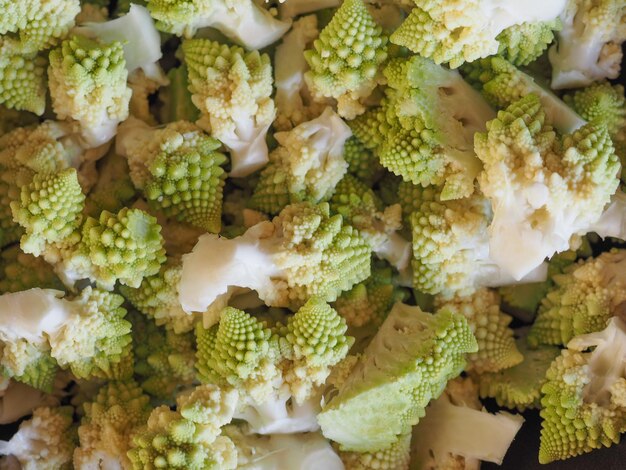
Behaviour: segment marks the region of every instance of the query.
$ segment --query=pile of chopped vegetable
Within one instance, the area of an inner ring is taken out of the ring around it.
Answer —
[[[626,169],[626,98],[619,77],[626,31],[626,2],[619,0],[280,0],[0,0],[0,424],[14,423],[14,436],[0,443],[0,468],[23,469],[396,470],[477,469],[482,460],[501,464],[529,409],[541,410],[540,464],[565,459],[618,443],[626,428],[626,252]]]

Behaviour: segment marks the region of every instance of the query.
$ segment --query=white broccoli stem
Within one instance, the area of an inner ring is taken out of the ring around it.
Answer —
[[[584,21],[588,18],[583,13],[578,11],[578,6],[585,8],[582,2],[570,0],[568,7],[561,16],[562,28],[557,35],[557,43],[549,49],[548,56],[553,69],[551,85],[553,89],[575,88],[590,85],[592,82],[606,78],[618,78],[622,56],[621,48],[617,45],[614,51],[603,58],[607,51],[608,43],[612,37],[610,29],[602,30],[595,24]]]
[[[124,16],[110,21],[98,23],[86,23],[74,29],[75,33],[98,39],[108,43],[115,41],[122,41],[126,66],[129,74],[140,67],[148,78],[166,85],[167,80],[156,63],[162,57],[160,36],[148,11],[145,7],[131,4],[129,12]],[[162,83],[164,79],[166,83]]]
[[[607,206],[598,220],[590,226],[588,231],[597,233],[601,238],[611,237],[626,240],[626,194],[619,189],[612,197],[611,201]]]
[[[487,260],[477,271],[475,282],[475,287],[498,287],[517,284],[523,284],[539,282],[545,282],[548,276],[548,264],[544,262],[519,279],[517,279],[502,269],[494,262]]]
[[[263,222],[251,228],[242,236],[232,239],[223,238],[213,234],[206,234],[201,237],[191,253],[184,255],[181,279],[178,288],[181,305],[186,312],[203,312],[231,287],[239,287],[253,289],[261,294],[271,292],[274,288],[271,278],[282,274],[272,259],[272,244],[261,239],[271,236],[275,230],[272,222]]]
[[[281,3],[279,6],[280,17],[284,19],[291,19],[297,16],[317,11],[328,8],[333,8],[338,6],[341,4],[341,0],[289,0]]]
[[[287,434],[318,431],[319,427],[317,420],[317,415],[321,410],[319,404],[310,399],[301,404],[290,401],[290,395],[283,393],[263,403],[252,403],[235,413],[234,418],[247,421],[250,426],[250,431],[259,434]]]
[[[383,243],[373,248],[373,251],[378,257],[387,261],[400,272],[406,270],[412,255],[412,248],[410,242],[396,232],[392,232],[386,236]]]
[[[607,406],[610,402],[611,395],[610,388],[618,380],[626,377],[626,323],[617,317],[612,317],[609,321],[607,327],[602,331],[575,337],[567,344],[568,349],[583,351],[592,347],[596,348],[590,353],[588,374],[590,379],[583,392],[585,401],[589,403],[596,403],[601,406]]]
[[[251,0],[245,0],[237,2],[228,2],[224,0],[217,0],[213,2],[214,8],[208,19],[209,23],[204,25],[217,29],[227,37],[250,50],[256,50],[261,49],[273,43],[285,34],[291,25],[291,21],[281,21],[276,19],[266,10],[258,6]]]
[[[265,138],[271,122],[263,124],[256,124],[254,117],[242,117],[244,118],[233,117],[236,128],[233,133],[225,134],[213,134],[230,150],[231,164],[231,168],[230,177],[245,177],[265,166],[269,160],[267,144]]]
[[[304,74],[309,67],[303,55],[306,45],[318,36],[317,19],[313,14],[300,19],[294,23],[292,29],[283,39],[282,43],[276,48],[274,64],[276,95],[274,99],[276,107],[283,116],[291,116],[296,112],[304,107],[303,101],[300,92],[305,87]]]
[[[323,436],[318,433],[298,435],[274,435],[270,437],[270,446],[272,450],[268,455],[268,459],[263,459],[264,468],[298,470],[344,470],[344,466],[341,460],[328,441]],[[269,458],[274,462],[270,466]]]
[[[0,296],[0,340],[5,341],[14,341],[21,339],[34,343],[40,343],[46,340],[45,335],[51,335],[58,331],[75,311],[69,302],[60,298],[65,294],[61,291],[50,289],[33,288],[13,293],[6,293]]]
[[[501,464],[508,449],[524,421],[522,416],[501,412],[496,415],[463,406],[454,406],[445,394],[427,408],[425,417],[421,420],[415,430],[417,447],[413,449],[418,461],[427,461],[432,452],[435,461],[444,461],[449,454]]]

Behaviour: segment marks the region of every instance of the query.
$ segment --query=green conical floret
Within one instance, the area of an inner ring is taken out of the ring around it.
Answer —
[[[406,300],[407,292],[394,284],[392,268],[373,265],[371,270],[372,274],[365,282],[357,284],[350,290],[342,294],[335,303],[334,307],[341,316],[346,319],[349,326],[357,327],[369,324],[377,325],[383,322],[392,306],[397,301]]]
[[[8,51],[13,53],[30,54],[53,47],[63,39],[74,25],[74,19],[80,11],[80,0],[1,0],[0,6],[3,16],[0,20],[0,39],[3,51]]]
[[[467,80],[480,90],[487,101],[497,108],[504,109],[529,94],[533,93],[539,97],[547,117],[557,130],[564,133],[572,132],[585,124],[584,119],[548,89],[535,82],[534,78],[518,69],[502,57],[496,56],[479,60],[464,66],[462,71]]]
[[[22,251],[19,246],[14,245],[2,251],[0,255],[0,293],[16,292],[36,287],[63,290],[63,285],[54,272],[51,265],[46,262],[41,258],[35,257]]]
[[[265,325],[243,311],[228,307],[221,312],[219,325],[214,326],[210,329],[204,329],[200,322],[196,327],[196,336],[198,349],[196,365],[201,381],[209,383],[217,381],[218,384],[229,385],[248,392],[253,397],[261,401],[269,394],[273,386],[272,381],[279,373],[275,363],[279,354],[277,338]]]
[[[603,331],[577,337],[570,341],[559,357],[554,361],[546,373],[547,381],[542,388],[541,411],[542,425],[539,455],[539,463],[545,463],[565,459],[604,447],[608,447],[619,442],[620,434],[626,432],[626,403],[624,393],[626,382],[624,368],[620,366],[626,358],[626,323],[614,316]],[[583,352],[592,347],[596,348],[590,352]]]
[[[128,117],[128,108],[132,91],[127,85],[127,73],[122,43],[116,42],[105,44],[80,36],[73,36],[63,42],[60,48],[51,51],[48,75],[53,108],[59,119],[73,119],[80,123],[82,136],[92,146],[97,146],[109,141],[115,136],[117,125]]]
[[[268,306],[288,307],[295,311],[314,295],[321,297],[327,301],[333,301],[344,291],[367,278],[370,273],[371,248],[353,227],[344,224],[341,215],[330,216],[329,204],[298,203],[286,207],[272,222],[266,221],[251,227],[242,236],[231,239],[220,238],[212,234],[203,234],[192,253],[185,256],[182,276],[178,287],[180,300],[184,310],[190,312],[204,312],[219,299],[223,300],[232,294],[230,287],[246,287],[255,290]]]
[[[350,135],[350,129],[329,107],[320,116],[310,121],[305,122],[288,131],[274,134],[280,146],[270,154],[270,162],[262,171],[250,203],[250,207],[272,214],[280,212],[287,204],[305,201],[316,203],[328,200],[332,195],[336,185],[346,172],[348,166],[343,157],[343,145]]]
[[[311,394],[313,387],[323,384],[330,373],[330,368],[335,365],[343,359],[354,342],[354,338],[345,335],[347,328],[346,322],[337,312],[321,299],[317,297],[311,297],[296,313],[293,317],[290,317],[285,330],[281,331],[282,335],[280,342],[282,354],[293,363],[285,375],[285,380],[289,385],[292,395],[299,404]]]
[[[492,259],[515,279],[520,279],[556,253],[569,250],[572,235],[585,235],[599,219],[619,184],[618,173],[621,166],[605,126],[590,123],[570,134],[560,135],[552,128],[539,96],[530,94],[498,113],[498,118],[488,123],[488,132],[475,134],[475,150],[484,165],[479,181],[482,192],[491,200],[494,216],[489,231],[489,248]],[[519,248],[511,251],[511,245]]]
[[[102,212],[98,220],[89,216],[82,227],[82,237],[79,256],[87,258],[90,264],[86,276],[94,280],[105,288],[112,289],[116,281],[131,287],[139,287],[143,278],[157,273],[166,258],[163,246],[163,239],[160,233],[161,229],[155,218],[138,209],[123,208],[116,215],[106,211]]]
[[[76,377],[87,379],[98,378],[123,379],[129,377],[132,373],[131,323],[125,319],[126,311],[122,306],[124,299],[116,294],[86,287],[72,303],[76,311],[50,339],[51,353],[61,367],[70,369]]]
[[[564,101],[569,105],[587,121],[606,125],[615,146],[616,152],[622,162],[622,179],[625,179],[624,163],[626,163],[626,98],[624,92],[624,86],[617,84],[613,85],[605,81],[590,84],[590,86],[564,96]]]
[[[411,432],[400,436],[392,445],[380,450],[371,452],[340,452],[340,456],[346,470],[409,470],[410,456]]]
[[[55,359],[51,357],[49,347],[44,344],[34,344],[22,339],[19,340],[7,342],[2,345],[2,350],[0,362],[0,371],[3,376],[12,378],[17,381],[21,382],[46,392],[51,392],[54,384],[57,373],[59,368]]]
[[[440,395],[448,380],[458,375],[465,366],[464,353],[477,351],[477,344],[464,317],[444,310],[433,315],[403,304],[396,304],[387,318],[342,386],[318,416],[319,423],[325,436],[339,443],[344,450],[371,452],[386,448],[397,440],[398,436],[409,432],[412,426],[418,422],[430,400]]]
[[[355,136],[368,148],[374,149],[384,167],[405,180],[422,185],[440,185],[444,187],[443,199],[455,199],[469,196],[474,190],[474,180],[480,170],[480,164],[473,150],[473,133],[484,129],[486,121],[493,117],[494,113],[482,97],[466,83],[456,71],[451,71],[419,56],[414,56],[409,59],[393,59],[384,70],[388,85],[380,107],[372,109],[350,124]]]
[[[35,175],[31,183],[22,187],[20,201],[11,201],[11,208],[15,219],[27,232],[22,236],[20,244],[23,251],[39,256],[45,249],[47,245],[61,244],[66,240],[74,236],[81,224],[85,198],[78,180],[76,169],[70,168],[55,174],[40,173]]]
[[[569,266],[564,273],[553,276],[554,286],[543,300],[537,317],[528,335],[529,344],[536,346],[540,344],[565,345],[571,339],[576,336],[601,330],[609,318],[618,313],[620,304],[626,301],[626,250],[614,250],[602,254],[596,258],[591,258]]]
[[[490,397],[495,399],[499,406],[518,410],[522,412],[528,408],[539,408],[540,404],[541,389],[546,380],[546,372],[553,361],[561,352],[558,348],[550,346],[541,346],[535,349],[529,349],[525,335],[516,341],[517,348],[523,357],[523,361],[515,366],[496,372],[481,373],[477,378],[480,389],[480,397],[485,398]]]
[[[117,149],[128,158],[131,175],[135,187],[142,190],[152,207],[177,220],[214,233],[219,232],[221,226],[222,198],[226,175],[223,166],[228,160],[225,155],[217,151],[221,143],[210,137],[194,124],[184,121],[179,121],[167,124],[164,128],[152,128],[143,122],[132,118],[121,125],[117,140]]]
[[[564,8],[566,0],[554,1],[544,5],[540,8],[521,8],[516,0],[507,0],[495,2],[483,2],[479,0],[426,0],[418,2],[406,19],[391,36],[391,42],[405,47],[422,56],[431,58],[437,63],[449,63],[450,67],[457,67],[466,62],[472,62],[479,58],[489,56],[498,52],[499,44],[498,40],[502,31],[512,26],[527,23],[538,23],[555,20]]]
[[[83,404],[84,414],[78,429],[79,445],[74,452],[73,462],[75,468],[98,468],[115,465],[124,468],[129,467],[130,461],[126,454],[130,447],[132,434],[147,421],[150,411],[149,398],[133,380],[126,381],[110,381],[100,388],[93,399]]]
[[[343,158],[348,164],[348,172],[370,186],[382,176],[383,169],[377,157],[364,144],[359,141],[356,137],[352,136],[344,144]]]
[[[554,39],[554,31],[561,30],[561,21],[556,17],[554,20],[543,22],[529,22],[511,26],[498,35],[497,39],[499,43],[498,54],[503,57],[516,66],[524,66],[529,64],[537,59],[543,54]]]
[[[178,389],[191,385],[195,379],[196,373],[194,368],[195,360],[195,346],[193,333],[177,334],[172,331],[156,326],[152,319],[132,311],[129,316],[133,327],[132,331],[135,360],[135,373],[139,378],[142,389],[147,393],[158,398],[170,400]]]
[[[447,310],[465,316],[472,332],[476,338],[478,345],[478,352],[467,355],[468,363],[467,370],[472,370],[479,374],[486,372],[494,372],[512,367],[520,363],[523,358],[516,346],[513,336],[513,331],[508,327],[513,318],[500,311],[500,298],[497,292],[483,288],[468,296],[455,296],[450,299],[436,298],[436,305],[438,309]]]
[[[131,288],[127,286],[120,286],[120,291],[131,304],[142,313],[154,319],[158,326],[164,326],[178,334],[189,332],[194,328],[197,317],[182,310],[178,296],[177,286],[180,280],[182,269],[180,262],[172,262],[161,265],[161,270],[157,274],[145,277],[138,288]]]
[[[338,102],[338,113],[342,116],[350,119],[366,110],[359,100],[368,96],[376,86],[379,77],[378,69],[387,57],[387,38],[383,33],[381,27],[377,25],[362,0],[346,0],[335,13],[329,24],[322,30],[318,38],[313,43],[314,48],[303,53],[311,69],[305,77],[314,96],[336,98]]]
[[[203,426],[186,419],[178,412],[170,410],[168,406],[160,406],[152,411],[148,420],[147,425],[137,431],[132,438],[131,448],[128,455],[132,465],[131,469],[139,470],[161,468],[183,468],[187,470],[227,470],[236,468],[237,454],[234,444],[229,438],[222,436],[212,439],[203,432]]]
[[[38,115],[42,115],[46,105],[46,60],[42,57],[34,55],[25,56],[4,54],[0,54],[0,103],[11,109],[29,111]]]

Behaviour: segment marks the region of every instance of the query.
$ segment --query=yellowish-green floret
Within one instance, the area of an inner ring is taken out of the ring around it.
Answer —
[[[340,452],[340,456],[344,465],[346,470],[409,470],[410,456],[411,432],[400,436],[392,445],[374,452]]]
[[[32,55],[25,56],[6,54],[0,54],[0,103],[11,109],[28,111],[41,116],[45,111],[47,91],[46,84],[46,61],[42,56]]]
[[[554,31],[561,30],[561,21],[556,17],[554,20],[543,22],[529,22],[511,26],[498,35],[497,39],[499,43],[498,54],[516,66],[525,66],[535,61],[546,51],[548,47],[554,40]]]
[[[328,97],[338,99],[338,113],[343,117],[350,119],[364,112],[366,108],[359,102],[371,93],[381,78],[379,68],[387,57],[387,38],[371,16],[363,0],[345,0],[313,44],[313,49],[303,52],[311,70],[305,74],[305,78],[313,95],[321,98]]]

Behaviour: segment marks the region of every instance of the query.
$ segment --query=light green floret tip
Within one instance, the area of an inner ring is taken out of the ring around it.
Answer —
[[[55,174],[36,174],[29,185],[22,187],[20,201],[15,201],[10,204],[15,219],[27,232],[22,236],[20,245],[25,252],[39,256],[48,244],[60,243],[69,238],[77,231],[82,221],[82,214],[85,198],[78,180],[76,169],[70,168]]]
[[[353,136],[348,139],[344,145],[344,159],[348,164],[348,172],[370,186],[382,176],[383,169],[377,157],[366,146]]]
[[[195,362],[195,345],[193,333],[177,334],[172,331],[157,327],[153,321],[145,316],[136,312],[130,312],[129,318],[133,326],[133,348],[135,360],[134,371],[143,390],[150,395],[165,400],[171,400],[174,394],[178,389],[190,386],[196,377]]]
[[[548,47],[554,40],[554,32],[561,29],[561,21],[557,18],[553,20],[545,22],[528,22],[512,26],[506,29],[498,35],[497,39],[499,43],[498,54],[516,66],[525,66],[536,60],[546,51]]]
[[[2,347],[2,351],[0,355],[0,373],[6,377],[11,377],[15,380],[26,384],[46,392],[51,392],[54,384],[57,373],[59,368],[55,359],[51,357],[48,345],[35,345],[25,340],[16,340],[18,341],[5,343]]]
[[[522,362],[523,358],[516,346],[512,331],[509,326],[513,318],[503,313],[500,309],[500,297],[496,292],[483,287],[470,296],[455,296],[450,299],[436,298],[435,302],[438,309],[450,310],[455,313],[465,316],[472,332],[476,338],[478,345],[478,351],[467,355],[468,363],[467,370],[481,374],[487,372],[494,372],[512,367]]]
[[[131,287],[139,287],[144,277],[155,274],[160,270],[160,266],[166,259],[163,245],[164,241],[160,233],[161,229],[155,218],[138,209],[123,208],[116,215],[104,210],[100,215],[98,220],[89,217],[83,225],[81,247],[82,255],[87,257],[92,264],[94,280],[105,288],[112,289],[116,281]]]
[[[202,425],[202,434],[209,440],[214,440],[221,432],[221,427],[229,423],[232,419],[238,400],[238,394],[237,390],[230,388],[221,388],[213,384],[207,384],[196,387],[190,391],[179,395],[177,398],[177,409],[184,418],[194,423]]]
[[[115,134],[117,125],[128,117],[128,108],[132,90],[127,85],[127,72],[122,43],[116,41],[106,45],[79,35],[63,41],[61,47],[50,52],[48,76],[53,109],[59,119],[72,119],[80,122],[83,137],[90,145],[95,146],[108,142]]]
[[[43,57],[34,55],[29,56],[11,55],[0,54],[0,103],[12,109],[28,111],[41,116],[45,110],[47,89],[46,80],[46,61]]]
[[[3,49],[14,53],[30,54],[53,47],[63,39],[74,25],[74,19],[80,11],[80,0],[23,0],[17,1],[5,0],[0,2],[0,8],[3,13],[3,17],[0,21],[0,35],[2,35]]]
[[[153,206],[161,210],[168,216],[213,233],[219,232],[221,225],[222,199],[226,175],[223,166],[228,160],[224,154],[217,151],[221,146],[220,142],[199,131],[179,134],[177,139],[173,139],[164,146],[148,167],[151,175],[146,182],[144,193]]]
[[[0,293],[16,292],[25,290],[36,287],[63,290],[63,285],[54,272],[51,265],[46,262],[41,258],[24,253],[19,246],[11,246],[0,253]]]
[[[478,346],[465,318],[444,309],[433,315],[422,311],[418,308],[397,303],[337,393],[318,416],[318,421],[326,437],[340,444],[342,450],[365,452],[375,452],[394,444],[400,435],[407,434],[423,415],[429,402],[441,394],[448,380],[457,376],[465,367],[465,353],[477,351]]]
[[[303,53],[311,69],[305,76],[312,93],[320,98],[331,97],[338,100],[338,112],[341,116],[351,119],[366,110],[359,100],[368,96],[376,86],[379,77],[378,69],[387,57],[387,38],[383,33],[381,27],[377,25],[362,0],[346,0],[335,13],[330,22],[322,31],[313,44],[314,48]]]
[[[130,461],[126,455],[129,449],[131,441],[131,436],[138,428],[146,423],[151,410],[149,398],[131,378],[127,381],[110,381],[100,388],[94,398],[83,404],[84,415],[78,429],[79,445],[74,452],[73,461],[75,468],[87,468],[91,466],[99,467],[105,465],[119,465],[119,468],[130,468]]]
[[[552,364],[546,374],[547,382],[542,386],[541,411],[542,424],[539,454],[539,462],[543,464],[572,457],[598,449],[615,445],[619,442],[621,433],[626,432],[626,405],[624,393],[626,382],[626,378],[623,367],[614,367],[626,359],[626,324],[615,316],[602,331],[576,337],[568,343],[567,347]],[[587,352],[590,348],[594,348],[591,352]]]
[[[228,306],[221,312],[219,325],[214,326],[210,329],[204,329],[200,322],[196,327],[196,337],[198,348],[196,365],[202,382],[223,384],[233,386],[239,389],[248,391],[254,395],[258,393],[262,396],[269,391],[268,387],[272,386],[271,379],[277,377],[278,372],[274,364],[280,353],[278,346],[278,340],[266,326],[245,312]]]
[[[128,454],[133,469],[138,470],[164,468],[194,470],[227,470],[236,468],[237,454],[234,444],[230,439],[222,436],[212,440],[202,431],[202,425],[193,422],[185,418],[178,412],[170,410],[168,406],[160,406],[152,411],[146,426],[138,430],[132,439],[131,449]]]
[[[185,333],[193,330],[197,317],[182,311],[178,297],[178,291],[176,287],[180,281],[182,270],[180,263],[173,261],[161,266],[161,270],[157,274],[145,277],[138,288],[131,288],[127,286],[119,286],[120,293],[137,309],[142,313],[152,318],[158,326],[164,326],[178,334]]]
[[[626,250],[613,250],[601,254],[600,256],[576,263],[565,269],[564,273],[553,276],[554,286],[542,301],[537,317],[530,330],[528,337],[529,344],[535,347],[540,344],[557,345],[565,345],[571,339],[576,336],[601,330],[609,319],[619,311],[619,305],[626,300],[626,277],[623,273],[626,266]]]
[[[388,447],[374,452],[340,452],[340,456],[346,470],[409,470],[410,458],[411,433],[401,435],[393,444]]]
[[[131,323],[125,319],[126,311],[122,306],[124,298],[116,294],[86,287],[72,304],[77,311],[63,326],[59,331],[50,337],[53,356],[62,368],[69,368],[76,377],[87,379],[97,378],[122,379],[129,377],[132,373]]]
[[[481,398],[494,398],[499,406],[518,410],[522,412],[529,408],[540,408],[541,389],[546,380],[546,372],[555,358],[560,354],[559,348],[550,346],[542,346],[535,349],[530,349],[527,344],[526,337],[522,337],[516,341],[517,348],[523,357],[523,361],[515,366],[496,372],[481,373],[477,378]]]
[[[323,384],[330,373],[331,367],[335,365],[345,357],[354,342],[354,338],[346,335],[347,328],[346,321],[332,308],[320,298],[312,297],[288,320],[287,327],[281,332],[283,336],[280,341],[281,353],[288,359],[294,362],[285,376],[285,381],[289,384],[291,392],[296,401],[300,403],[310,396],[313,387]]]

